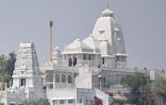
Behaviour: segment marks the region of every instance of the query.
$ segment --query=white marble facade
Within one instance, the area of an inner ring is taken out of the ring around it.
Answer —
[[[41,98],[46,98],[45,91],[43,88],[42,78],[40,74],[38,61],[36,52],[34,44],[31,42],[23,42],[25,43],[20,43],[20,44],[19,48],[17,52],[17,56],[15,66],[15,68],[13,72],[13,83],[11,87],[5,90],[5,94],[4,101],[5,105],[18,105],[25,101],[33,102],[40,99]]]
[[[92,32],[84,40],[76,39],[65,47],[61,53],[58,47],[54,47],[52,54],[52,61],[43,63],[39,65],[38,63],[36,51],[33,43],[29,42],[21,43],[17,53],[17,59],[15,65],[15,69],[13,75],[13,84],[11,88],[7,89],[6,94],[8,95],[5,99],[5,105],[17,105],[25,100],[32,101],[32,102],[37,100],[40,98],[48,98],[51,105],[57,105],[61,104],[66,105],[92,105],[94,96],[97,96],[102,99],[104,105],[108,105],[110,101],[110,97],[103,92],[108,91],[112,91],[115,86],[123,87],[120,85],[122,79],[125,75],[137,72],[149,73],[155,76],[155,72],[151,72],[144,69],[131,69],[127,68],[127,54],[125,48],[125,46],[122,29],[118,21],[111,10],[108,8],[102,12],[100,17],[97,20],[95,24]],[[119,88],[123,91],[125,89]]]
[[[91,34],[86,38],[82,40],[81,39],[77,39],[72,42],[66,46],[64,48],[61,54],[59,50],[57,47],[56,47],[53,53],[53,61],[56,61],[54,62],[48,62],[40,65],[40,69],[43,75],[42,77],[43,77],[44,84],[49,92],[48,92],[47,96],[49,97],[51,105],[56,105],[60,104],[60,100],[69,99],[72,97],[70,96],[65,96],[61,95],[62,94],[69,94],[64,90],[68,89],[66,90],[74,89],[74,90],[71,94],[79,93],[79,92],[75,90],[75,89],[86,89],[82,92],[82,99],[88,96],[88,93],[84,92],[86,90],[90,90],[93,91],[93,94],[87,101],[93,100],[94,95],[97,95],[95,91],[94,91],[96,88],[100,88],[100,85],[104,90],[104,88],[108,88],[109,89],[112,83],[108,74],[112,73],[113,70],[120,69],[125,69],[127,66],[127,55],[125,50],[125,46],[123,36],[122,30],[112,11],[107,8],[102,13],[95,24],[94,28]],[[100,81],[98,77],[101,74],[103,79],[104,77],[107,85],[103,84],[100,84],[99,81]],[[78,98],[76,97],[74,98],[73,99],[75,104],[79,104]],[[113,81],[118,84],[120,80],[117,81]],[[102,96],[105,97],[105,93],[100,92],[104,95]],[[107,73],[103,72],[106,69]],[[70,82],[69,78],[70,76],[71,81],[70,83],[69,80]],[[86,102],[81,102],[82,104]],[[60,95],[59,91],[61,91]],[[102,98],[101,94],[100,97]],[[108,96],[107,94],[106,97]]]

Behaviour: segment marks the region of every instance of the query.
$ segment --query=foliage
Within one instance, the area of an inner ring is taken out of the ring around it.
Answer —
[[[40,99],[37,103],[33,104],[36,105],[50,105],[47,99]]]
[[[2,80],[5,82],[9,82],[10,80],[10,74],[9,76],[6,72],[2,77]]]
[[[124,85],[128,86],[131,90],[129,94],[128,95],[128,100],[131,104],[140,105],[154,105],[153,101],[154,103],[154,100],[152,98],[151,89],[148,83],[149,79],[149,78],[146,74],[140,73],[136,73],[133,75],[128,75],[124,78],[123,83]]]
[[[158,79],[155,84],[155,88],[154,91],[160,95],[164,97],[166,97],[166,79],[161,77],[160,79],[159,77],[159,81]]]
[[[166,93],[166,79],[162,78],[161,78],[159,83],[158,81],[158,85],[157,85],[161,91],[161,92]]]
[[[11,79],[13,78],[11,78],[13,74],[13,71],[15,67],[14,68],[16,59],[16,54],[13,52],[12,52],[8,54],[10,55],[8,57],[4,55],[0,55],[0,66],[2,70],[1,74],[0,75],[1,76],[0,79],[1,80],[5,82],[7,82],[7,86],[9,86],[10,83],[8,82],[13,80]]]
[[[14,52],[10,52],[12,53],[9,53],[9,58],[8,56],[6,68],[9,75],[12,76],[13,75],[13,71],[15,67],[16,58],[16,54]]]
[[[141,88],[142,86],[147,84],[148,75],[147,77],[145,74],[141,73],[136,73],[133,75],[128,75],[124,78],[123,83],[125,85],[129,87],[134,90],[135,90],[135,92],[139,90],[140,86]]]
[[[7,62],[7,57],[4,55],[0,55],[0,67],[1,67],[3,71],[3,75],[6,71],[6,67],[7,63],[6,60]]]
[[[114,99],[114,104],[119,105],[124,105],[128,102],[126,100],[116,99]]]
[[[47,99],[39,99],[37,102],[33,103],[29,102],[26,100],[20,105],[50,105]]]

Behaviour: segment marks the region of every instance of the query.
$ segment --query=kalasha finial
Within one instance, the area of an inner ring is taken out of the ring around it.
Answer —
[[[51,19],[50,21],[50,27],[54,26],[53,25],[53,21]]]

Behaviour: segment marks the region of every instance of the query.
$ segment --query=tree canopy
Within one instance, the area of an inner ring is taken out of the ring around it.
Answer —
[[[154,91],[158,94],[166,98],[166,78],[162,77],[160,77],[156,82],[154,87]]]
[[[6,62],[7,62],[6,67],[7,72],[11,77],[13,75],[13,71],[15,67],[16,58],[16,54],[13,52],[9,53],[9,54],[8,58]]]
[[[25,100],[22,104],[19,105],[50,105],[48,101],[48,99],[40,99],[36,102],[32,103]]]
[[[4,74],[6,71],[7,59],[8,58],[4,55],[0,55],[0,66],[3,71],[2,73]]]
[[[141,73],[136,73],[133,75],[128,75],[124,78],[123,83],[125,85],[131,88],[132,89],[137,90],[142,86],[147,84],[148,75],[147,77],[145,74]]]
[[[155,105],[153,98],[152,99],[151,89],[148,83],[149,79],[149,76],[147,74],[143,73],[136,73],[132,75],[128,75],[124,78],[123,83],[125,85],[130,88],[131,91],[130,92],[127,97],[128,97],[128,99],[129,103],[137,105]]]
[[[14,68],[15,68],[16,54],[13,52],[11,52],[11,54],[10,52],[8,56],[2,55],[0,55],[0,70],[1,68],[0,79],[2,81],[7,82],[7,86],[9,86],[9,81],[13,80],[12,79],[11,76],[12,78]]]

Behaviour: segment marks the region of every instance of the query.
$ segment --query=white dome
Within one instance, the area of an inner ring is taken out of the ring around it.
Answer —
[[[93,52],[93,50],[88,46],[84,43],[79,40],[81,39],[76,39],[75,41],[71,43],[66,47],[64,49],[63,54],[76,53],[84,53]]]
[[[102,16],[98,18],[98,19],[94,27],[92,34],[94,38],[100,41],[105,40],[107,40],[110,45],[110,50],[112,50],[112,54],[120,53],[124,54],[126,53],[125,50],[125,46],[123,37],[123,33],[120,25],[113,15],[113,12],[111,10],[107,9],[106,9],[102,12]]]
[[[88,37],[83,40],[83,44],[84,43],[92,49],[93,49],[94,54],[95,53],[99,53],[99,47],[98,47],[100,44],[101,43],[97,40],[91,35],[88,36]]]

